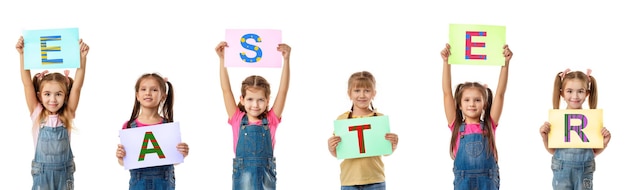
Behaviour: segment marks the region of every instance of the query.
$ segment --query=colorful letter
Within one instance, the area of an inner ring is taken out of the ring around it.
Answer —
[[[163,152],[160,148],[156,139],[151,131],[147,131],[145,134],[138,161],[143,161],[145,157],[146,154],[155,153],[157,153],[158,157],[161,159],[165,158],[165,156]],[[152,149],[148,149],[147,147],[148,143],[149,140],[151,142],[153,147]]]
[[[58,36],[42,36],[40,37],[41,45],[41,54],[42,64],[61,64],[63,63],[63,59],[48,59],[48,52],[60,52],[62,47],[58,46],[47,46],[47,42],[50,41],[58,41],[62,40],[60,35]]]
[[[246,34],[241,37],[241,44],[243,48],[254,51],[256,54],[256,56],[251,58],[247,56],[245,52],[241,52],[240,55],[241,59],[246,62],[251,63],[259,62],[261,60],[262,56],[262,51],[259,46],[252,45],[247,43],[247,39],[252,39],[256,41],[254,42],[261,42],[261,38],[258,35],[254,34]]]
[[[466,44],[465,55],[465,59],[486,60],[488,56],[484,55],[475,55],[471,53],[471,51],[472,47],[485,47],[485,43],[483,42],[472,42],[472,36],[487,36],[487,33],[484,31],[466,31]]]
[[[371,126],[368,124],[364,125],[354,126],[350,126],[349,128],[349,131],[357,131],[358,136],[359,146],[360,153],[365,153],[365,148],[363,135],[363,131],[367,129],[371,129]]]
[[[576,132],[583,142],[589,142],[589,140],[582,130],[587,126],[588,122],[587,118],[585,115],[581,114],[565,114],[565,131],[564,142],[570,142],[570,131],[573,131],[572,130]],[[573,119],[577,119],[581,120],[581,125],[575,126],[571,126],[573,125],[569,122]]]

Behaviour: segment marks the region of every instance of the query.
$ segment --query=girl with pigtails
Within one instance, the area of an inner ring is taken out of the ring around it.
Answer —
[[[457,85],[454,95],[451,86],[451,67],[447,60],[450,55],[450,45],[446,44],[446,47],[440,52],[443,59],[443,72],[442,83],[444,99],[444,107],[449,129],[452,131],[452,135],[450,145],[450,155],[454,162],[453,172],[455,177],[453,182],[455,190],[477,189],[484,190],[494,190],[499,189],[500,180],[499,176],[498,157],[495,140],[495,134],[502,111],[504,100],[504,96],[507,85],[509,65],[510,60],[513,54],[506,44],[503,48],[503,55],[505,58],[505,64],[501,68],[498,85],[495,94],[485,85],[482,85],[476,82],[468,82]]]
[[[551,167],[553,172],[552,188],[556,190],[566,190],[583,189],[588,190],[593,189],[593,174],[595,171],[595,157],[604,151],[612,137],[610,133],[604,126],[601,130],[604,148],[593,149],[583,148],[548,148],[548,135],[551,126],[549,122],[545,122],[540,128],[540,133],[546,150],[553,155]],[[591,71],[589,68],[586,73],[579,71],[573,71],[567,69],[556,74],[552,99],[553,99],[553,109],[560,109],[561,97],[566,103],[566,109],[582,109],[585,100],[588,99],[589,109],[596,109],[597,105],[598,88],[595,78],[591,75]]]
[[[73,80],[69,75],[68,69],[63,74],[56,72],[50,73],[46,70],[36,74],[31,78],[31,71],[24,69],[24,40],[21,36],[16,44],[16,48],[20,56],[20,70],[27,106],[33,123],[32,128],[33,141],[35,150],[35,155],[31,165],[31,172],[33,179],[32,190],[74,189],[74,176],[75,168],[74,157],[70,144],[71,130],[73,127],[73,123],[78,105],[85,75],[86,57],[89,51],[89,46],[80,39],[79,41],[80,61],[80,67],[76,69],[75,77]]]
[[[124,122],[122,129],[127,129],[161,124],[174,122],[173,106],[174,102],[174,91],[172,83],[166,78],[156,73],[146,73],[138,78],[135,84],[135,101],[130,119]],[[173,163],[168,165],[163,165],[150,167],[131,169],[130,171],[129,190],[146,190],[151,189],[174,190],[176,185],[175,170]],[[118,144],[116,155],[119,165],[124,166],[123,158],[127,155],[123,145]],[[185,157],[189,154],[189,146],[183,142],[179,142],[176,147],[179,152]]]

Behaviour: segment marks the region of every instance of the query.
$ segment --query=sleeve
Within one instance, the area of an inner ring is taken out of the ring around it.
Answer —
[[[278,118],[275,113],[273,109],[270,109],[270,110],[267,115],[268,122],[271,124],[273,124],[277,126],[279,125],[282,120],[282,118]]]
[[[241,123],[243,116],[244,113],[245,115],[245,112],[243,112],[238,109],[237,109],[235,113],[233,115],[227,122],[232,126],[239,126]]]
[[[126,120],[123,124],[122,129],[126,129],[127,127],[128,120],[127,122]]]

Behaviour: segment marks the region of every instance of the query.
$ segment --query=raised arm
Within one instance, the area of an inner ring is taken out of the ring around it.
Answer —
[[[290,67],[289,69],[290,55],[291,47],[286,44],[280,44],[277,48],[278,51],[281,51],[284,59],[283,67],[280,84],[276,98],[272,108],[274,112],[278,118],[281,118],[284,107],[287,94],[289,86],[290,76]]]
[[[18,39],[18,41],[16,45],[16,50],[18,51],[20,58],[20,68],[21,78],[24,88],[24,92],[27,105],[30,114],[32,114],[34,109],[38,102],[37,98],[37,94],[33,85],[33,83],[30,70],[25,70],[24,67],[24,54],[23,50],[24,46],[24,40],[22,36]]]
[[[501,67],[501,69],[497,88],[494,97],[492,104],[491,111],[491,117],[495,124],[499,123],[499,119],[501,115],[503,107],[504,97],[507,85],[508,79],[509,64],[510,60],[513,55],[512,50],[511,52],[507,44],[503,48],[503,55],[505,58],[505,65]]]
[[[455,102],[452,91],[451,86],[451,67],[448,62],[448,58],[450,55],[450,45],[446,43],[446,47],[441,51],[441,56],[443,60],[443,64],[442,85],[443,93],[444,107],[447,120],[449,125],[453,123],[456,116],[456,111]]]
[[[72,117],[75,116],[76,110],[79,102],[81,90],[82,90],[85,74],[87,55],[89,51],[89,46],[81,39],[79,40],[80,54],[80,68],[76,69],[76,71],[75,75],[70,94],[69,95],[69,99],[67,103],[68,109],[70,110]]]
[[[223,94],[224,102],[225,106],[228,116],[229,120],[232,117],[238,108],[233,95],[231,88],[228,72],[224,64],[224,52],[226,47],[228,47],[227,43],[225,42],[220,42],[215,49],[216,52],[219,57],[220,61],[220,81]]]

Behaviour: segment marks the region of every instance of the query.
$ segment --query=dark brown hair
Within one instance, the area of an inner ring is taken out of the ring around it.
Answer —
[[[489,148],[488,153],[494,152],[493,153],[496,159],[497,157],[497,149],[495,145],[494,135],[493,128],[492,129],[493,124],[490,117],[490,113],[491,109],[493,96],[492,95],[492,91],[488,88],[476,82],[468,82],[457,85],[454,96],[455,102],[456,112],[454,122],[454,126],[450,143],[450,154],[454,159],[454,151],[456,147],[456,144],[460,129],[460,127],[464,121],[462,112],[460,108],[462,99],[462,94],[466,89],[475,88],[482,92],[483,101],[485,102],[484,113],[481,119],[484,122],[483,137],[487,139]]]
[[[174,120],[173,115],[174,93],[173,87],[171,82],[167,81],[157,73],[147,73],[138,78],[135,85],[135,93],[139,93],[140,84],[144,79],[152,78],[156,80],[159,84],[159,88],[162,92],[166,94],[165,102],[163,103],[161,108],[162,116],[165,120],[166,123],[173,122]],[[135,96],[134,107],[130,118],[126,124],[126,128],[129,128],[131,123],[138,117],[141,109],[140,103]]]

